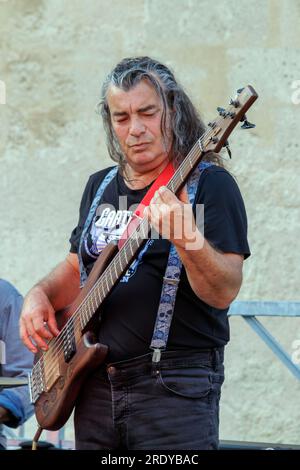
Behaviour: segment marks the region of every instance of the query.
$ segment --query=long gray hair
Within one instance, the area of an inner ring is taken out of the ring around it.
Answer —
[[[110,86],[115,86],[125,91],[127,91],[143,80],[150,82],[163,102],[163,110],[161,124],[162,135],[166,137],[167,110],[176,110],[170,114],[171,118],[170,124],[172,136],[171,156],[176,166],[183,160],[197,140],[205,131],[205,126],[191,101],[181,86],[176,80],[169,68],[157,61],[145,56],[146,57],[126,58],[119,62],[103,82],[101,102],[97,105],[103,119],[103,123],[107,138],[107,143],[108,151],[112,160],[117,162],[124,169],[125,159],[116,136],[113,129],[110,112],[107,101],[107,93]],[[215,154],[207,154],[206,160],[212,160],[217,164],[222,164],[220,156]]]

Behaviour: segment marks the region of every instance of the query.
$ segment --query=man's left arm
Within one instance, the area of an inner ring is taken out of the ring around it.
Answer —
[[[174,243],[185,268],[188,279],[191,286],[196,295],[206,303],[216,308],[223,309],[227,308],[237,295],[240,289],[242,282],[242,278],[243,256],[235,253],[222,253],[215,250],[202,235],[196,227],[196,230],[198,239],[203,239],[202,244],[204,245],[199,249],[188,249],[178,243]]]
[[[221,309],[227,308],[237,295],[242,284],[242,271],[244,256],[236,253],[223,253],[212,247],[199,230],[196,224],[192,208],[185,190],[181,191],[180,200],[167,188],[161,187],[156,193],[147,210],[146,214],[151,224],[164,238],[168,238],[175,246],[185,268],[188,279],[192,289],[199,298],[209,305]]]

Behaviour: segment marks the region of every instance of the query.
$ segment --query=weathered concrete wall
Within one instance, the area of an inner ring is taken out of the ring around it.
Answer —
[[[233,155],[229,167],[236,176],[244,197],[249,219],[249,238],[253,256],[245,263],[244,282],[239,299],[299,300],[299,138],[300,96],[291,84],[300,79],[299,64],[300,0],[239,1],[175,0],[17,0],[0,1],[0,79],[6,83],[6,104],[0,104],[1,137],[0,142],[0,250],[1,276],[10,280],[24,293],[66,255],[68,248],[68,236],[77,220],[78,206],[83,188],[89,174],[109,164],[100,121],[94,110],[103,78],[117,61],[125,56],[146,54],[158,58],[173,68],[207,121],[216,115],[215,108],[226,104],[237,88],[251,82],[261,97],[248,114],[249,119],[257,124],[256,130],[246,131],[236,130],[230,139]],[[232,339],[227,349],[227,381],[224,387],[221,418],[221,438],[226,439],[257,440],[299,443],[299,387],[293,377],[273,356],[241,319],[231,321]],[[292,353],[292,341],[300,338],[299,320],[269,319],[264,322]]]

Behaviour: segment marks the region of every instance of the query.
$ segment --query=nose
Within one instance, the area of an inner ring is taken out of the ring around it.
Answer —
[[[135,137],[139,137],[145,132],[146,128],[141,119],[137,117],[135,117],[131,119],[130,127],[129,131],[130,135],[134,136]]]

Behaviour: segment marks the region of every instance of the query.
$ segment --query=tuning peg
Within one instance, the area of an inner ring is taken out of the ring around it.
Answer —
[[[229,104],[234,106],[236,108],[240,106],[240,104],[238,100],[237,99],[233,99],[235,100],[230,99],[230,103]]]
[[[252,123],[251,123],[245,119],[243,125],[242,123],[241,129],[248,129],[256,127],[256,125]]]
[[[217,110],[220,116],[224,116],[226,112],[224,108],[218,107],[217,106]]]
[[[223,146],[225,147],[228,153],[230,160],[232,156],[231,148],[230,150],[229,142],[230,141],[226,140]]]

